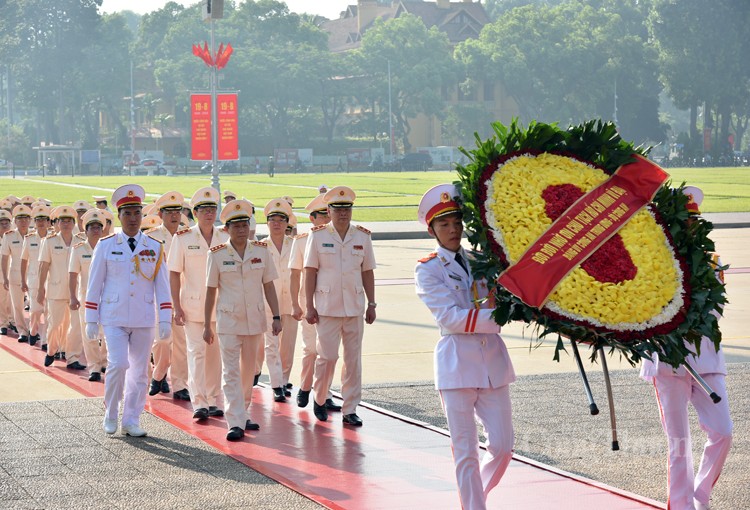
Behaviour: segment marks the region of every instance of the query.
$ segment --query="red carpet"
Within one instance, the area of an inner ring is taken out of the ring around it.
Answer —
[[[230,443],[225,440],[226,425],[223,419],[210,419],[207,425],[195,425],[192,420],[192,410],[187,402],[176,402],[168,395],[149,397],[146,410],[252,468],[331,509],[361,510],[388,509],[460,509],[454,475],[449,440],[445,432],[366,404],[359,406],[358,412],[365,425],[357,430],[342,426],[340,413],[330,413],[328,422],[320,422],[313,416],[312,403],[300,410],[293,401],[274,403],[270,388],[256,388],[251,417],[262,426],[260,431],[248,433],[242,442]],[[487,508],[540,509],[599,509],[616,510],[666,508],[662,504],[516,456],[498,487],[490,495]],[[17,343],[15,338],[0,337],[0,346],[28,364],[87,396],[103,396],[104,383],[88,383],[86,373],[66,370],[62,361],[49,368],[43,367],[44,353],[35,347]]]

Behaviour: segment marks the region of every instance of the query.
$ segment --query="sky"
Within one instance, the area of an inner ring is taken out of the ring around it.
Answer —
[[[356,0],[286,0],[285,2],[289,7],[292,12],[316,14],[322,15],[330,19],[337,19],[341,11],[345,10],[348,4],[356,4]],[[142,14],[160,9],[169,0],[104,0],[102,6],[102,11],[108,13],[117,12],[123,10],[129,10]],[[173,0],[182,5],[193,5],[200,0]]]

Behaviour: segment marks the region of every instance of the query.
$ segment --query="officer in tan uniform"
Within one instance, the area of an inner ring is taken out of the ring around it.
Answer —
[[[344,369],[342,376],[343,418],[344,425],[361,426],[363,422],[356,413],[356,407],[361,399],[361,353],[364,322],[373,323],[376,317],[375,308],[374,270],[376,266],[369,230],[351,224],[352,207],[356,196],[353,190],[345,186],[337,186],[327,192],[324,197],[332,223],[313,228],[307,244],[304,264],[306,308],[306,320],[312,324],[317,324],[317,356],[314,374],[314,414],[321,421],[327,421],[325,402],[335,371],[338,355],[339,345],[343,343]]]
[[[290,289],[290,272],[288,265],[293,239],[285,235],[289,220],[293,213],[290,204],[283,198],[269,200],[264,209],[264,214],[266,218],[269,231],[268,246],[268,252],[279,277],[273,283],[275,290],[281,318],[282,336],[277,335],[267,330],[265,336],[265,357],[269,372],[270,382],[274,392],[274,400],[278,402],[284,402],[291,393],[287,385],[293,362],[297,330],[297,323],[292,316],[292,311]],[[269,323],[272,316],[271,309],[266,307],[266,318]]]
[[[300,386],[296,397],[297,405],[303,408],[307,406],[312,388],[314,368],[317,355],[316,346],[317,335],[315,326],[302,319],[305,315],[304,304],[305,295],[301,290],[302,272],[304,268],[304,255],[309,233],[304,233],[295,236],[289,259],[290,277],[290,295],[292,303],[292,314],[295,320],[301,322],[303,349],[302,365],[300,379]],[[323,200],[324,194],[318,194],[305,208],[309,215],[309,219],[313,227],[327,224],[330,220],[327,207]],[[341,406],[334,403],[329,389],[325,404],[327,411],[341,411]]]
[[[89,202],[83,200],[79,200],[73,203],[73,208],[75,209],[77,217],[76,224],[78,231],[77,233],[83,234],[78,237],[86,238],[85,231],[85,226],[82,219],[85,213],[92,208]]]
[[[21,256],[21,289],[29,295],[29,329],[30,333],[29,344],[33,346],[38,340],[43,351],[47,349],[47,338],[46,334],[47,324],[42,320],[46,307],[37,300],[39,265],[39,251],[42,241],[47,235],[51,227],[50,220],[51,211],[47,205],[38,205],[33,208],[31,214],[34,221],[35,231],[31,232],[25,236]]]
[[[279,308],[273,283],[277,275],[266,245],[250,239],[252,208],[246,200],[235,200],[226,204],[221,213],[221,219],[225,224],[230,236],[229,242],[213,247],[208,257],[206,282],[207,294],[205,305],[203,339],[209,344],[216,344],[213,323],[214,313],[216,318],[215,325],[223,366],[223,388],[226,404],[226,415],[228,430],[227,439],[231,441],[240,440],[244,435],[244,430],[258,430],[259,426],[250,420],[247,412],[251,402],[255,361],[259,345],[263,345],[263,332],[267,330],[263,294],[272,312],[272,335],[278,335],[281,331]]]
[[[31,218],[31,209],[27,206],[22,204],[15,207],[13,212],[16,229],[7,232],[2,237],[2,241],[0,245],[0,251],[4,290],[9,291],[12,310],[13,321],[17,329],[19,343],[29,342],[29,325],[24,313],[24,302],[25,294],[22,289],[20,267],[24,237],[29,233],[29,226]]]
[[[12,310],[10,293],[4,286],[0,286],[0,335],[7,335],[9,329],[14,329],[12,322]],[[12,230],[12,215],[3,205],[10,208],[11,204],[6,198],[0,202],[0,240],[8,232]]]
[[[38,200],[34,197],[30,195],[26,195],[26,196],[20,198],[21,204],[25,205],[31,209],[32,209],[32,204]]]
[[[224,413],[220,407],[221,397],[221,357],[218,343],[208,344],[203,340],[203,316],[206,293],[205,277],[206,273],[206,261],[209,249],[228,240],[228,235],[225,231],[214,227],[220,195],[214,188],[204,187],[195,192],[191,200],[191,204],[198,222],[196,226],[177,232],[173,240],[168,259],[168,265],[170,272],[170,281],[176,324],[185,326],[188,356],[189,389],[194,411],[193,418],[203,423],[209,416],[221,417]]]
[[[187,349],[184,328],[172,322],[172,336],[164,340],[156,340],[152,350],[152,354],[154,366],[149,394],[153,396],[160,392],[167,393],[171,390],[166,380],[168,370],[172,384],[173,398],[180,400],[190,400],[188,389]],[[184,198],[182,194],[176,191],[169,191],[154,202],[163,225],[146,231],[147,234],[163,243],[165,248],[165,254],[169,254],[174,234],[180,229],[181,214]]]
[[[236,200],[237,196],[237,194],[232,191],[226,189],[223,193],[224,199],[224,203],[228,203],[233,200]]]
[[[92,208],[84,214],[81,220],[87,239],[74,245],[69,264],[69,284],[71,321],[79,321],[82,330],[85,330],[85,308],[81,308],[81,303],[86,303],[86,295],[93,252],[103,234],[106,218],[103,210]],[[83,339],[83,347],[89,373],[89,381],[94,382],[101,381],[101,375],[106,368],[107,360],[107,352],[103,332],[100,327],[98,336],[93,339],[87,338]]]
[[[40,262],[37,301],[43,305],[46,301],[48,348],[44,363],[48,367],[55,361],[55,354],[64,352],[68,369],[85,370],[85,366],[78,361],[82,351],[82,341],[80,324],[71,324],[70,317],[68,284],[69,280],[68,270],[71,251],[74,244],[73,228],[75,227],[76,213],[71,206],[59,206],[52,212],[52,219],[56,221],[60,231],[56,234],[48,235],[42,242],[39,253]]]

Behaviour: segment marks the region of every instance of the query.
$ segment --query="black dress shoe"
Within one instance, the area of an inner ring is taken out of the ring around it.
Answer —
[[[237,441],[241,440],[244,436],[244,431],[242,428],[238,427],[232,427],[227,434],[226,439],[229,441]]]
[[[259,381],[259,379],[261,375],[261,373],[259,373],[254,376],[253,385],[253,386],[257,386]]]
[[[170,387],[167,381],[166,374],[165,377],[162,379],[160,389],[161,393],[169,393],[170,391]]]
[[[102,367],[101,369],[101,373],[104,374],[106,371],[106,367]]]
[[[342,408],[340,405],[335,404],[333,400],[330,398],[328,398],[325,403],[325,407],[327,411],[340,412]]]
[[[63,359],[62,358],[62,356],[61,352],[58,352],[54,354],[54,359],[59,360]]]
[[[324,405],[323,406],[319,405],[314,400],[314,414],[318,420],[323,421],[327,421],[328,415]]]
[[[0,335],[7,336],[8,329],[6,327],[2,327],[1,329],[0,327]]]
[[[16,333],[17,335],[18,331],[17,328],[14,324],[10,324],[8,327],[8,329]]]
[[[298,407],[303,408],[307,406],[309,402],[309,400],[310,390],[306,391],[300,389],[298,392],[296,399]]]
[[[153,379],[152,380],[150,384],[148,395],[153,396],[159,393],[161,389],[161,381],[160,381]]]
[[[55,356],[45,355],[44,364],[45,367],[49,367],[55,360],[56,359]]]
[[[209,415],[208,413],[208,409],[204,408],[199,408],[194,411],[193,415],[193,419],[194,419],[200,422],[200,421],[204,421],[208,419]]]
[[[48,348],[47,344],[44,344],[40,346],[40,349],[45,352],[47,352]]]
[[[29,341],[29,337],[26,335],[20,335],[18,339],[18,343],[26,343]]]
[[[223,417],[224,415],[224,411],[215,406],[210,406],[208,410],[208,415],[212,417]]]
[[[101,373],[99,372],[92,372],[89,377],[88,380],[91,382],[97,382],[101,381]]]
[[[286,400],[286,396],[285,398],[284,390],[280,387],[276,387],[278,388],[273,388],[274,400],[276,402],[285,402]]]
[[[253,431],[257,431],[260,429],[260,425],[258,423],[252,422],[249,418],[246,422],[245,426],[245,430]]]
[[[183,389],[173,393],[173,398],[177,400],[182,400],[189,401],[190,397],[189,393],[187,389]]]
[[[86,367],[77,361],[74,362],[66,365],[66,368],[72,370],[84,370],[87,368]]]
[[[288,389],[285,387],[283,388],[283,392],[285,396],[286,397],[290,397],[292,396],[292,392]]]
[[[344,415],[342,420],[344,424],[345,424],[358,427],[363,425],[363,421],[359,418],[357,414],[353,413],[345,415]]]
[[[292,389],[293,388],[293,384],[292,383],[288,383],[284,386],[288,389]]]
[[[29,338],[29,345],[34,346],[40,339],[40,338],[38,334],[36,335],[30,335]]]
[[[62,360],[66,360],[66,354],[63,350],[61,353],[60,351],[60,355]]]

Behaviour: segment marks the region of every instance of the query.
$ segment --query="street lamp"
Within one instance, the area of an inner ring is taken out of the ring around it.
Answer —
[[[217,86],[217,69],[214,64],[210,69],[211,119],[212,160],[212,180],[211,185],[220,193],[220,183],[218,161],[218,139],[216,102]],[[214,35],[214,20],[223,18],[223,0],[207,0],[203,6],[203,17],[204,21],[209,21],[210,27],[210,54],[213,55],[215,46]]]

